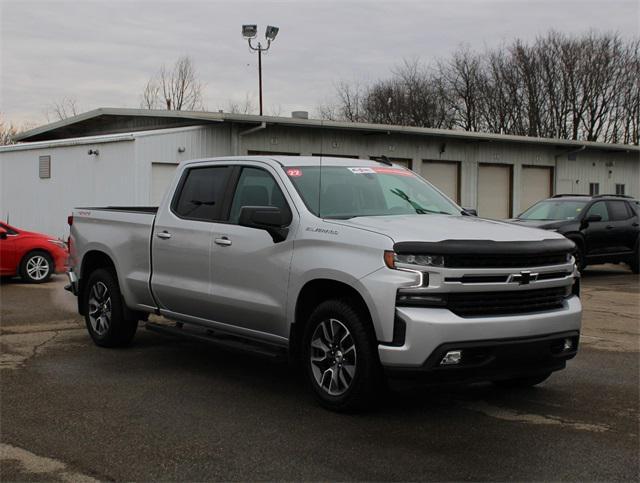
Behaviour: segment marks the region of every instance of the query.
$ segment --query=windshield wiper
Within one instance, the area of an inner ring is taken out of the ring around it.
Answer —
[[[426,214],[430,213],[441,214],[448,214],[446,213],[426,209],[422,207],[416,202],[410,199],[410,197],[404,192],[398,188],[390,190],[391,193],[399,197],[411,205],[415,210],[417,214]]]

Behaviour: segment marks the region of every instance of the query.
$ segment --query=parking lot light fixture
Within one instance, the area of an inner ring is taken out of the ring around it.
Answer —
[[[270,47],[272,41],[274,41],[279,31],[279,28],[274,26],[267,26],[265,33],[265,38],[267,42],[266,46],[263,46],[259,40],[256,45],[251,41],[257,37],[257,25],[252,24],[248,24],[242,26],[242,32],[243,36],[248,42],[250,49],[258,52],[258,65],[259,87],[259,114],[263,116],[263,105],[262,82],[262,52],[266,52]]]
[[[252,39],[256,37],[257,35],[257,25],[243,25],[242,28],[242,34],[245,39]]]

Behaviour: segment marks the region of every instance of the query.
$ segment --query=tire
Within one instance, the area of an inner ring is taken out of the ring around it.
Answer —
[[[586,267],[586,261],[585,257],[584,250],[581,246],[581,245],[576,242],[576,250],[574,253],[574,255],[576,266],[579,272],[583,272]]]
[[[22,279],[23,280],[28,283],[43,283],[49,280],[54,271],[54,264],[52,258],[47,252],[40,250],[35,250],[30,252],[22,259],[19,272]]]
[[[99,269],[90,274],[83,295],[83,306],[87,329],[94,343],[101,347],[122,347],[130,344],[137,330],[138,320],[128,320],[124,318],[125,309],[123,300],[115,274],[111,270]]]
[[[510,379],[493,381],[496,386],[504,388],[523,388],[535,386],[543,382],[549,378],[552,374],[550,371],[549,373],[539,374],[541,375],[523,377]]]
[[[629,266],[631,270],[634,274],[636,274],[640,273],[640,247],[638,244],[636,247],[636,253],[634,258],[629,262]]]
[[[320,303],[312,313],[307,323],[303,334],[301,355],[306,379],[311,390],[321,405],[330,410],[341,412],[347,412],[368,407],[380,388],[382,373],[377,353],[376,341],[367,316],[347,299],[333,299]]]

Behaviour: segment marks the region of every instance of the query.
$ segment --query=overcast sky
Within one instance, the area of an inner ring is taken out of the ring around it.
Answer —
[[[184,53],[192,56],[202,81],[206,82],[205,103],[208,110],[228,109],[230,101],[243,102],[247,95],[257,100],[257,56],[251,53],[241,35],[242,23],[258,23],[261,36],[267,24],[280,26],[280,32],[268,55],[263,58],[265,110],[286,115],[295,109],[314,111],[320,103],[332,97],[335,82],[343,80],[367,82],[387,75],[403,58],[419,58],[427,62],[447,55],[463,43],[475,48],[493,47],[516,37],[530,40],[552,28],[567,33],[579,33],[591,29],[617,31],[628,38],[639,36],[640,13],[639,0],[536,0],[350,1],[306,0],[271,2],[217,1],[51,1],[1,0],[1,86],[0,109],[4,118],[18,124],[25,122],[41,124],[48,105],[65,97],[76,98],[82,111],[100,107],[138,107],[144,85],[163,63],[170,64]]]

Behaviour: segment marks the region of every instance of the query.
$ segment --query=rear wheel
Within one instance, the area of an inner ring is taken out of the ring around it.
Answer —
[[[116,276],[112,271],[105,269],[99,269],[90,274],[84,293],[84,309],[86,326],[91,337],[95,344],[102,347],[119,347],[128,345],[133,338],[137,329],[138,321],[125,319],[124,315],[125,311],[123,302]]]
[[[369,328],[367,317],[354,304],[347,300],[329,300],[320,304],[313,312],[306,326],[303,337],[302,358],[308,383],[313,393],[323,406],[334,411],[347,411],[362,408],[368,405],[379,388],[381,372],[376,350],[375,339]]]
[[[29,283],[42,283],[49,280],[54,270],[51,256],[47,253],[40,250],[39,250],[28,253],[22,260],[20,268],[20,275],[23,280]]]
[[[531,387],[539,384],[543,382],[549,378],[552,374],[550,371],[549,373],[539,374],[541,375],[523,377],[503,380],[494,381],[494,384],[500,387],[507,388],[520,388]]]

